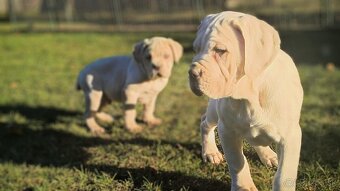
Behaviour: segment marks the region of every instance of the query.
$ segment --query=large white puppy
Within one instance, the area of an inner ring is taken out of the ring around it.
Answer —
[[[276,165],[275,153],[267,146],[276,142],[279,155],[278,169],[273,182],[273,190],[277,191],[290,190],[295,190],[295,185],[299,160],[301,140],[301,130],[299,124],[300,113],[303,97],[303,91],[297,70],[293,61],[285,52],[280,49],[280,39],[276,30],[265,22],[250,15],[234,12],[221,12],[223,13],[209,15],[203,20],[199,28],[193,45],[197,54],[193,59],[189,74],[191,89],[197,95],[204,94],[211,98],[205,115],[202,119],[201,127],[203,151],[203,156],[212,162],[217,163],[221,162],[221,156],[215,144],[214,130],[217,124],[219,136],[232,179],[231,190],[257,190],[251,177],[248,164],[242,150],[242,137],[255,147],[262,161],[270,165]]]
[[[166,85],[171,74],[172,67],[174,62],[178,62],[182,55],[183,48],[179,43],[169,38],[159,37],[154,37],[149,39],[145,39],[134,46],[133,57],[127,56],[119,56],[100,59],[86,66],[79,74],[77,82],[77,88],[84,91],[86,106],[85,117],[87,125],[92,133],[97,134],[103,133],[104,129],[96,123],[95,118],[104,121],[110,122],[114,119],[109,115],[100,111],[103,107],[112,101],[120,101],[124,103],[124,113],[125,127],[131,132],[139,132],[143,129],[135,122],[136,114],[135,106],[138,100],[143,104],[144,108],[143,119],[148,125],[159,125],[162,121],[154,116],[155,105],[157,96]]]

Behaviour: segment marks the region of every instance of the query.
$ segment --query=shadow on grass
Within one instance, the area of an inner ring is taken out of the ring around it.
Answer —
[[[308,163],[315,163],[316,161],[322,165],[330,166],[333,168],[339,168],[340,148],[340,142],[339,144],[340,136],[340,131],[338,127],[334,126],[328,126],[326,127],[321,127],[325,129],[322,132],[309,129],[303,129],[302,145],[301,150],[301,157],[300,161]]]
[[[83,137],[59,130],[48,128],[41,130],[33,130],[25,125],[23,124],[16,124],[0,123],[0,136],[1,140],[0,145],[0,162],[9,161],[17,163],[24,163],[45,166],[77,166],[85,163],[90,156],[85,149],[89,147],[112,144],[112,145],[121,144],[132,144],[142,146],[163,145],[169,145],[178,150],[185,149],[196,154],[197,157],[200,157],[200,145],[196,143],[177,143],[164,140],[154,140],[138,137],[130,139],[123,139],[119,140],[105,139],[97,137]]]
[[[17,105],[0,105],[0,114],[2,115],[12,113],[18,113],[28,119],[31,120],[39,122],[43,124],[50,124],[56,122],[59,118],[64,117],[74,117],[82,115],[83,114],[77,111],[71,111],[58,108],[41,106],[33,107],[25,105],[19,105],[21,104]]]
[[[24,163],[45,166],[76,166],[81,164],[87,160],[90,157],[83,147],[88,147],[97,145],[110,144],[109,140],[92,137],[91,138],[78,136],[61,130],[57,130],[50,127],[57,123],[62,123],[69,118],[73,120],[81,116],[82,114],[76,111],[71,111],[59,108],[39,106],[35,107],[20,104],[18,105],[0,105],[0,115],[7,117],[7,121],[0,122],[0,161],[2,162],[9,161],[20,164]],[[11,113],[18,114],[26,119],[24,123],[14,117],[11,117]]]
[[[185,149],[193,153],[200,159],[201,146],[197,143],[182,143],[166,140],[153,140],[138,136],[127,139],[122,138],[118,139],[104,139],[96,137],[84,137],[64,131],[51,128],[49,126],[58,121],[62,117],[74,117],[81,114],[77,112],[54,108],[38,107],[20,106],[0,106],[0,114],[12,112],[17,112],[31,120],[41,121],[42,129],[36,130],[32,129],[29,124],[22,124],[14,122],[0,122],[0,162],[11,162],[19,164],[28,164],[42,166],[47,166],[75,168],[79,169],[82,166],[92,172],[104,172],[113,176],[119,180],[125,180],[132,178],[136,186],[142,185],[145,180],[159,184],[166,190],[177,190],[182,187],[186,186],[194,190],[219,190],[229,188],[229,185],[222,181],[202,178],[194,176],[189,176],[184,173],[158,170],[148,166],[139,168],[120,167],[107,165],[85,165],[92,155],[87,150],[87,148],[96,146],[107,145],[124,145],[131,144],[141,146],[151,146],[155,145],[170,146],[175,150]],[[307,163],[313,163],[317,161],[322,165],[329,165],[336,168],[340,156],[339,147],[340,131],[335,126],[330,128],[329,124],[324,124],[326,127],[319,131],[315,131],[312,127],[307,129],[303,129],[303,139],[301,155],[301,161]],[[256,154],[247,157],[258,161]],[[321,124],[315,124],[320,128]]]
[[[72,158],[73,152],[77,153],[80,148],[86,146],[92,146],[106,144],[133,144],[143,146],[151,146],[156,144],[165,145],[169,145],[176,149],[186,149],[200,156],[200,145],[197,143],[185,143],[173,142],[165,140],[150,140],[136,135],[134,138],[128,139],[121,139],[115,140],[103,139],[96,137],[82,137],[60,130],[60,131],[48,127],[58,122],[63,122],[62,118],[69,117],[73,118],[82,116],[82,114],[76,111],[70,111],[58,108],[42,107],[43,106],[33,107],[22,105],[0,105],[0,115],[5,115],[11,113],[18,113],[28,119],[28,123],[22,124],[18,123],[15,119],[4,122],[0,122],[0,135],[2,138],[0,144],[0,150],[4,155],[0,155],[0,159],[6,158],[6,154],[13,153],[12,157],[8,157],[8,159],[21,160],[16,162],[25,162],[30,161],[35,164],[59,166],[59,164],[67,164],[67,158]],[[41,130],[34,130],[35,126],[39,126],[39,129],[44,128]],[[39,158],[40,163],[35,161],[34,158]],[[44,156],[38,156],[40,152]],[[45,157],[46,162],[42,162]],[[64,160],[60,158],[60,157],[66,158]],[[34,124],[30,123],[34,120]],[[37,153],[34,152],[35,149]]]
[[[143,146],[150,146],[157,145],[166,146],[170,146],[174,148],[176,150],[183,150],[183,149],[187,150],[196,155],[196,157],[201,157],[201,145],[198,143],[186,143],[176,142],[165,140],[154,140],[148,139],[141,137],[137,137],[130,139],[126,139],[112,140],[112,143],[119,144],[129,144]]]
[[[223,181],[187,175],[185,173],[160,170],[147,166],[139,168],[135,168],[111,166],[109,164],[101,165],[86,165],[87,161],[92,157],[86,148],[104,145],[129,144],[144,146],[160,145],[163,146],[170,146],[177,150],[186,149],[200,157],[200,145],[197,143],[181,143],[164,140],[152,140],[138,136],[128,139],[105,139],[97,137],[84,137],[61,130],[51,128],[49,125],[59,122],[61,117],[78,116],[79,112],[67,111],[62,109],[41,107],[32,107],[20,105],[18,106],[0,106],[0,114],[7,114],[11,112],[16,112],[28,119],[37,121],[40,126],[37,130],[28,123],[22,124],[15,121],[5,122],[0,122],[0,163],[9,162],[19,164],[26,164],[47,167],[60,167],[74,169],[85,169],[95,173],[104,172],[112,176],[119,180],[124,180],[133,179],[134,185],[137,188],[141,187],[145,181],[156,183],[166,190],[178,190],[184,186],[194,190],[219,190],[230,187]]]
[[[139,188],[142,186],[144,181],[147,181],[155,183],[162,186],[162,190],[179,190],[184,187],[189,188],[192,190],[224,190],[231,187],[224,181],[217,180],[185,175],[184,173],[158,170],[151,167],[137,168],[131,168],[119,167],[107,165],[88,165],[83,168],[91,171],[95,171],[104,172],[114,177],[118,180],[124,181],[132,179],[134,183],[134,187]]]
[[[43,166],[69,166],[71,167],[78,166],[85,162],[90,156],[84,148],[99,145],[111,144],[111,141],[95,137],[90,138],[77,136],[69,133],[48,128],[41,130],[33,130],[22,124],[14,124],[0,123],[0,140],[1,138],[0,147],[0,161],[4,162],[8,161],[20,164],[24,163]]]
[[[305,104],[302,109],[302,115],[301,119],[303,124],[302,127],[302,137],[301,158],[301,162],[311,163],[315,163],[316,161],[322,165],[326,165],[335,168],[339,167],[340,149],[340,128],[339,130],[340,120],[335,120],[340,113],[340,105],[335,103],[329,104]]]
[[[93,173],[104,172],[115,177],[115,179],[124,181],[132,178],[135,188],[141,187],[146,180],[160,185],[166,190],[178,190],[184,186],[194,190],[219,190],[231,187],[223,181],[202,178],[194,176],[190,176],[180,172],[171,172],[154,169],[148,166],[140,168],[135,168],[119,167],[107,165],[84,165],[91,156],[86,150],[86,148],[95,146],[122,143],[125,144],[134,144],[143,146],[156,144],[165,145],[170,145],[177,149],[187,149],[192,150],[197,153],[199,150],[199,145],[194,144],[176,143],[165,141],[150,140],[142,138],[136,138],[125,140],[111,140],[94,137],[81,137],[65,132],[51,129],[37,130],[32,130],[24,125],[16,124],[22,131],[13,133],[8,128],[0,128],[0,154],[0,162],[11,162],[19,164],[28,164],[42,166],[67,167],[73,169],[85,169]],[[1,123],[0,126],[5,126],[9,124]]]

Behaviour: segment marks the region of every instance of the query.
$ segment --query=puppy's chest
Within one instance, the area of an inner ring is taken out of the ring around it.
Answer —
[[[263,129],[266,128],[263,122],[264,112],[254,108],[248,101],[244,100],[237,100],[229,98],[221,102],[219,111],[220,117],[225,124],[231,128],[234,128],[234,130],[245,137],[249,137],[250,138],[254,135],[259,135],[260,132],[263,132]]]
[[[155,95],[156,95],[161,91],[163,90],[167,83],[167,80],[163,79],[155,79],[157,80],[153,80],[146,82],[143,83],[139,86],[141,86],[139,89],[139,101],[143,102],[149,100],[149,98],[154,96]]]
[[[220,116],[221,118],[226,120],[234,125],[241,126],[249,126],[255,119],[254,111],[251,107],[250,104],[248,104],[246,100],[238,100],[230,98],[228,98],[228,99],[221,100],[219,104]]]

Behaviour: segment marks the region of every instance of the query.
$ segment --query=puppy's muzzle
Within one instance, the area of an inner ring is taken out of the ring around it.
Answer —
[[[157,79],[155,78],[163,77],[163,76],[160,71],[160,67],[155,65],[156,64],[152,64],[152,79]]]
[[[189,75],[190,87],[193,93],[198,96],[202,96],[203,94],[203,92],[201,91],[199,83],[200,79],[201,78],[203,73],[201,67],[197,64],[199,63],[193,63],[190,68],[188,74],[189,72]]]

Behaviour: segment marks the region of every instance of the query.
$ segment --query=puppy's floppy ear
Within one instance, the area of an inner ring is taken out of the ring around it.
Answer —
[[[172,51],[173,56],[174,60],[175,63],[179,63],[178,62],[182,56],[183,52],[183,48],[180,43],[177,42],[170,38],[168,38],[169,45]]]
[[[237,18],[232,21],[232,25],[241,32],[244,39],[244,59],[245,63],[244,68],[245,75],[247,75],[251,80],[255,80],[272,62],[278,53],[280,49],[280,39],[277,31],[271,26],[265,22],[256,18],[256,17],[250,15],[246,15]]]
[[[134,45],[133,55],[135,59],[138,63],[142,63],[144,58],[144,57],[143,53],[149,41],[149,39],[144,39],[144,40],[139,42]]]

